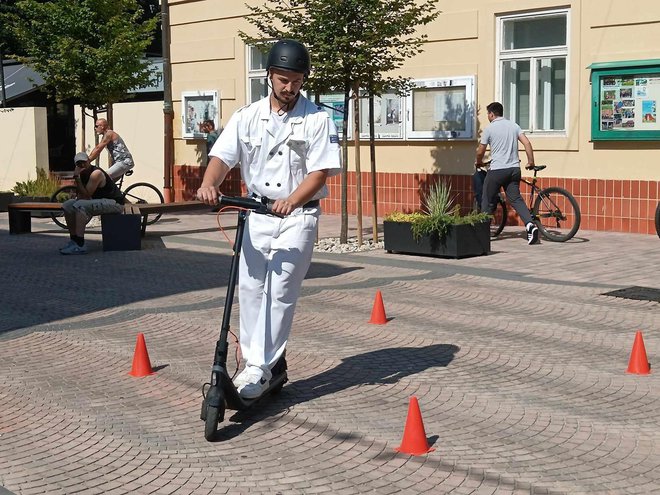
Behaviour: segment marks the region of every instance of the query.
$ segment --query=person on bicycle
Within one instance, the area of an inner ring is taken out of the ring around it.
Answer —
[[[482,197],[482,211],[491,214],[495,211],[497,204],[497,197],[501,188],[505,189],[507,198],[526,226],[528,244],[534,244],[538,242],[539,236],[538,228],[533,221],[531,213],[521,196],[519,186],[521,179],[520,161],[518,151],[518,141],[523,144],[527,157],[527,169],[534,169],[534,155],[532,146],[529,140],[525,135],[519,125],[503,117],[503,105],[498,102],[492,102],[487,107],[487,115],[490,125],[483,131],[476,153],[475,167],[483,167],[483,160],[487,147],[490,146],[490,167],[484,182]]]
[[[88,250],[84,238],[86,225],[92,216],[108,213],[119,213],[123,211],[124,197],[120,190],[107,173],[98,167],[92,166],[88,155],[84,152],[75,154],[74,161],[75,165],[74,174],[78,197],[64,202],[62,207],[70,237],[69,243],[59,250],[61,254],[66,255],[86,254]]]
[[[114,180],[118,178],[134,167],[134,163],[133,158],[121,136],[116,131],[109,129],[107,119],[99,118],[95,124],[95,132],[101,136],[101,140],[97,146],[93,149],[89,155],[89,160],[94,161],[106,147],[112,158],[112,165],[107,171],[108,175]]]
[[[259,397],[268,387],[272,374],[271,370],[285,351],[301,286],[310,264],[320,215],[319,200],[327,196],[326,178],[340,173],[340,151],[337,129],[327,113],[306,99],[300,92],[311,67],[308,51],[301,43],[293,40],[280,40],[273,45],[268,55],[266,67],[271,90],[268,96],[234,113],[211,150],[209,163],[196,197],[210,205],[218,204],[219,187],[231,169],[240,164],[241,174],[249,195],[258,199],[265,197],[274,200],[272,210],[284,218],[259,214],[249,214],[243,240],[239,270],[240,344],[247,367],[233,380],[241,396],[248,399]]]

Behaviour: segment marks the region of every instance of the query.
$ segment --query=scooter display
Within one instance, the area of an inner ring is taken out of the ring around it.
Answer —
[[[220,196],[220,207],[234,207],[239,208],[236,234],[222,321],[220,335],[216,345],[210,383],[203,384],[203,399],[200,417],[205,423],[204,437],[208,441],[213,440],[217,432],[218,424],[224,420],[225,409],[229,409],[241,411],[249,408],[255,403],[270,394],[279,392],[287,381],[286,362],[284,354],[273,367],[269,388],[259,397],[254,399],[245,399],[240,396],[227,371],[228,337],[230,329],[230,321],[236,284],[238,279],[239,259],[241,250],[243,234],[249,210],[256,214],[281,216],[270,209],[272,202],[265,197],[258,201],[252,198]]]

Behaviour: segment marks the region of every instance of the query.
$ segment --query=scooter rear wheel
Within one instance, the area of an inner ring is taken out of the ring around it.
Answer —
[[[215,437],[217,430],[218,424],[222,417],[224,417],[224,406],[217,407],[210,405],[206,405],[205,432],[204,434],[207,441],[212,441]]]

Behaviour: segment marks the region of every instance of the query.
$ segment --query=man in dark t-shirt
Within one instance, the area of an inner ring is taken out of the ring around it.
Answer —
[[[75,165],[74,174],[77,190],[77,198],[65,201],[62,206],[70,237],[69,243],[60,249],[60,253],[65,255],[80,254],[85,254],[89,251],[84,240],[85,226],[93,216],[108,213],[118,213],[122,211],[124,200],[123,195],[117,186],[106,172],[101,169],[90,164],[89,156],[83,152],[79,152],[74,158]]]

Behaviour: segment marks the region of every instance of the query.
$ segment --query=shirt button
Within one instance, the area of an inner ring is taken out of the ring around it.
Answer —
[[[282,155],[283,153],[284,152],[280,151],[279,150],[278,155]]]
[[[265,184],[265,186],[269,186],[270,185],[267,181]]]
[[[281,183],[277,183],[277,187],[281,187]]]

